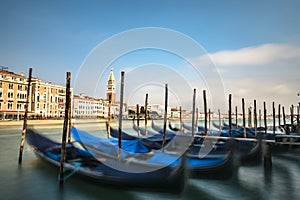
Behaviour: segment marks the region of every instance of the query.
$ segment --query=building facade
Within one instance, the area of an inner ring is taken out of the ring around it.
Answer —
[[[32,78],[31,89],[31,113],[32,117],[40,119],[41,117],[42,119],[49,118],[60,118],[64,117],[65,110],[66,92],[66,87],[46,82],[44,82],[37,78]],[[72,88],[71,90],[71,103],[72,101]]]
[[[0,72],[0,118],[1,120],[8,119],[20,119],[24,115],[26,106],[27,90],[27,88],[28,84],[27,79],[24,75],[20,74],[18,74],[8,71],[8,68],[2,67],[1,65]]]
[[[81,95],[74,95],[73,100],[73,114],[74,118],[84,119],[88,118],[90,119],[103,118],[107,118],[108,116],[108,101],[105,100],[100,98],[96,98],[90,97],[84,94],[79,94]]]
[[[52,118],[59,118],[64,117],[65,108],[66,92],[66,87],[46,82],[44,82],[37,78],[32,78],[31,86],[31,90],[29,98],[30,100],[28,106],[28,114],[29,118],[39,119]],[[15,120],[22,119],[24,115],[26,106],[28,83],[28,78],[22,74],[18,74],[13,72],[8,71],[8,68],[2,66],[0,69],[0,120]],[[72,96],[72,88],[71,90],[71,98]]]

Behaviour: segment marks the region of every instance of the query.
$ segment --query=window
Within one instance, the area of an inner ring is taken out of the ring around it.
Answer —
[[[8,92],[8,98],[13,98],[13,92]]]
[[[2,88],[2,82],[0,80],[0,88]]]
[[[39,109],[39,105],[40,106],[38,102],[37,104],[37,109]]]
[[[8,103],[8,110],[12,110],[12,103]]]
[[[22,85],[18,85],[18,90],[22,91],[22,87],[23,89]]]
[[[9,85],[9,89],[13,89],[13,85],[15,84],[10,83]]]

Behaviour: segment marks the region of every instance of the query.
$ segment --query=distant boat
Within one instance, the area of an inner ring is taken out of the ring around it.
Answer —
[[[77,147],[72,143],[66,145],[66,151],[65,170],[71,174],[75,174],[106,185],[111,185],[123,188],[131,187],[132,188],[155,189],[171,192],[179,193],[183,190],[185,182],[185,172],[183,159],[176,156],[160,152],[144,153],[145,154],[125,153],[121,153],[121,159],[117,158],[117,149],[114,144],[106,142],[102,142],[103,148],[100,150],[98,145],[97,147],[90,146],[89,140],[95,138],[86,138],[82,132],[76,129],[72,128],[73,135],[81,144],[86,145],[82,148]],[[27,130],[26,141],[32,147],[34,152],[39,158],[47,163],[58,167],[60,166],[61,150],[61,144],[52,140],[33,130]],[[130,168],[130,171],[125,170]],[[106,149],[105,151],[101,151],[101,150]],[[82,142],[84,139],[85,143]]]

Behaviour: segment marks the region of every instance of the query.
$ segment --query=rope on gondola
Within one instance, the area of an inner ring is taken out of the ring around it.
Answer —
[[[82,163],[80,162],[76,162],[72,163],[76,166],[76,168],[68,174],[64,176],[63,181],[67,180],[69,178],[75,174],[75,173],[79,171],[80,168]],[[58,181],[60,181],[61,180],[60,173],[58,176]],[[64,169],[64,174],[67,170],[68,169]]]

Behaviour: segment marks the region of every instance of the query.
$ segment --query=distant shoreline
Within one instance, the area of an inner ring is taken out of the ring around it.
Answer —
[[[63,119],[58,119],[60,120],[28,120],[27,123],[29,125],[63,125],[64,121]],[[8,121],[0,121],[0,125],[1,127],[6,126],[19,126],[23,125],[23,120],[12,120]],[[103,123],[107,121],[106,119],[82,119],[78,120],[73,120],[73,123]]]

